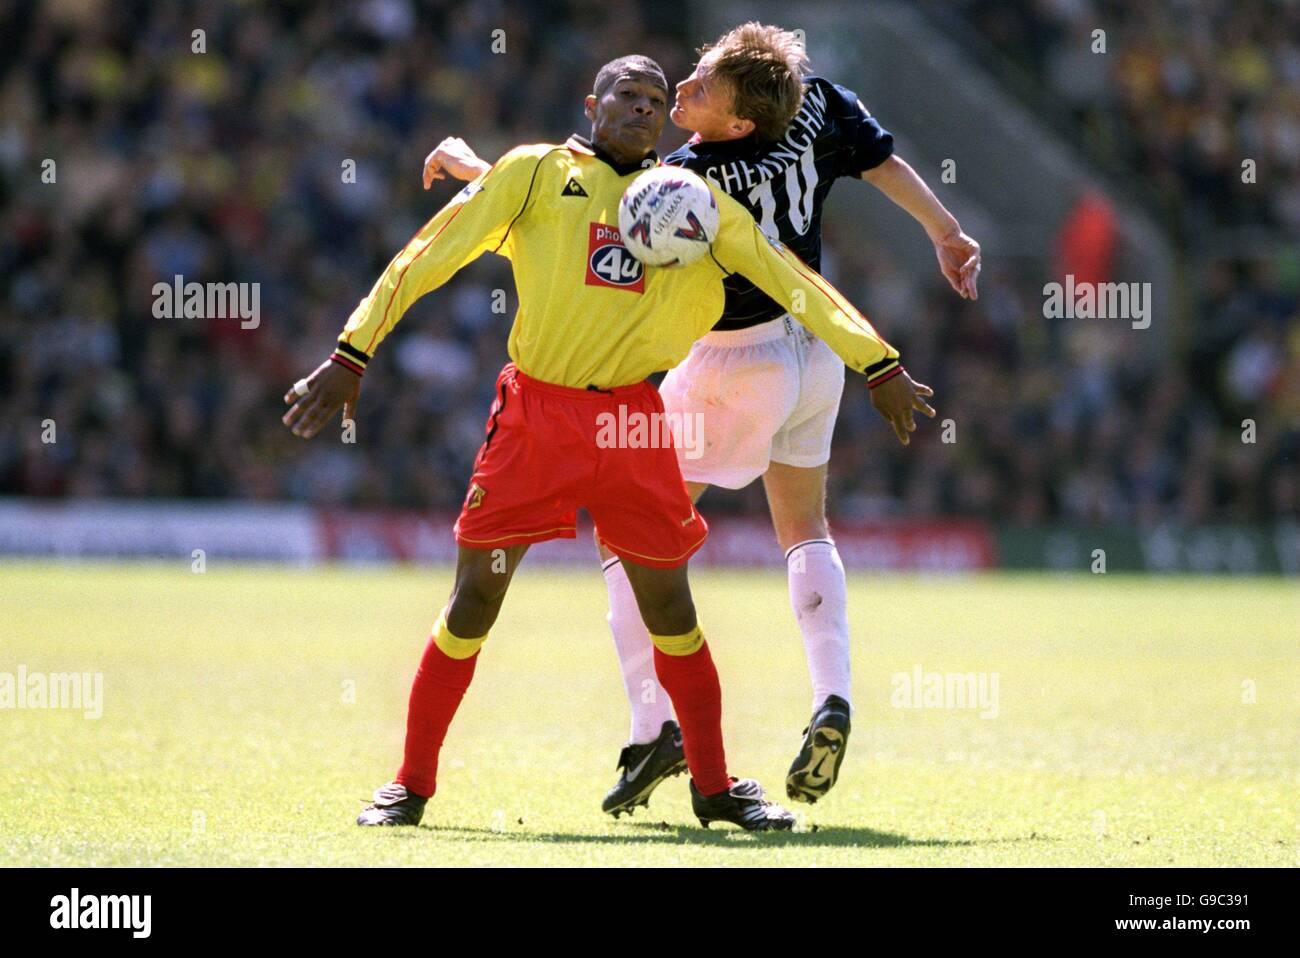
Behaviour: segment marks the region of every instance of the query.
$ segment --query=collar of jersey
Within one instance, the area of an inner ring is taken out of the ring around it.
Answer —
[[[572,134],[565,145],[569,149],[596,157],[610,166],[621,176],[656,166],[659,161],[658,155],[653,149],[643,160],[630,164],[618,162],[604,150],[596,146],[587,138],[577,134]]]

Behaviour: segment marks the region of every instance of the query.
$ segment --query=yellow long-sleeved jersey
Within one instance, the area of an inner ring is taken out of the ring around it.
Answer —
[[[710,255],[684,268],[645,268],[621,244],[616,217],[622,192],[644,167],[619,164],[580,137],[572,137],[563,145],[524,145],[510,151],[440,210],[391,262],[346,323],[336,354],[362,369],[380,342],[417,298],[445,283],[455,272],[487,251],[510,258],[520,302],[507,343],[510,357],[524,374],[546,382],[575,388],[624,386],[676,365],[719,318],[724,304],[723,276],[742,273],[826,342],[849,366],[873,379],[890,375],[898,365],[898,354],[833,286],[777,242],[768,240],[742,205],[710,183],[720,211],[720,227]]]

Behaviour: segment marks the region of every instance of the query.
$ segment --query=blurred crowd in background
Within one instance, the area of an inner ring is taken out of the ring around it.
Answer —
[[[1300,4],[1283,0],[1162,0],[1137,4],[1128,0],[959,0],[957,5],[1000,54],[1023,70],[1075,119],[1091,146],[1142,175],[1146,187],[1174,218],[1186,241],[1194,245],[1213,227],[1264,225],[1300,233]],[[1256,181],[1243,182],[1242,160],[1256,160]],[[1097,43],[1105,44],[1106,57],[1093,53]]]
[[[460,134],[489,158],[522,141],[553,141],[587,129],[580,104],[600,63],[628,50],[654,55],[671,79],[688,75],[700,37],[685,34],[685,6],[631,0],[449,3],[251,4],[0,0],[0,495],[241,498],[425,509],[458,507],[479,444],[515,301],[507,262],[489,255],[413,308],[369,365],[354,444],[293,439],[279,422],[286,388],[327,354],[343,322],[391,257],[456,188],[420,189],[421,159],[444,135]],[[1042,316],[1048,269],[1006,268],[990,250],[976,304],[958,299],[937,273],[904,269],[883,236],[835,211],[833,198],[825,221],[828,275],[875,319],[958,425],[952,444],[928,421],[905,452],[850,376],[831,465],[831,514],[866,518],[956,515],[1025,522],[1254,521],[1300,514],[1300,270],[1282,251],[1188,259],[1196,278],[1189,334],[1174,353],[1090,362],[1087,343]],[[1176,232],[1255,224],[1294,231],[1300,224],[1300,45],[1296,6],[1223,3],[1120,4],[1065,0],[1012,4],[974,1],[961,6],[971,25],[1043,78],[1065,112],[1112,145],[1168,208],[1186,212]],[[188,281],[260,283],[260,322],[154,318],[152,286],[179,274]],[[1074,60],[1099,10],[1126,53],[1084,70]],[[715,512],[764,510],[759,485],[707,501]],[[1258,158],[1259,183],[1241,186],[1240,156]],[[665,153],[686,138],[670,125],[660,145]],[[55,158],[55,183],[41,183],[44,158]],[[192,53],[193,29],[203,29],[206,53]],[[1242,442],[1243,419],[1255,421],[1256,442]],[[504,29],[505,54],[491,51],[494,29]],[[492,310],[496,289],[507,290],[506,313]],[[887,127],[906,130],[908,118],[881,117]]]

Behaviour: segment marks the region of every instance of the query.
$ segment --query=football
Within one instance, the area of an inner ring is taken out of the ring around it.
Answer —
[[[693,172],[677,167],[660,166],[641,174],[625,190],[619,205],[619,225],[623,243],[633,256],[647,266],[670,267],[690,264],[702,256],[716,237],[720,214],[715,198],[704,180]]]

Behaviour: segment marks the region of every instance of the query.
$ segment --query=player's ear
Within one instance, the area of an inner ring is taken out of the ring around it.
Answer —
[[[588,120],[595,122],[595,108],[597,103],[597,99],[594,94],[589,94],[585,97],[584,104],[584,114]]]
[[[754,121],[747,119],[741,119],[737,118],[732,121],[731,130],[738,138],[747,136],[754,132],[756,128]]]

